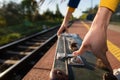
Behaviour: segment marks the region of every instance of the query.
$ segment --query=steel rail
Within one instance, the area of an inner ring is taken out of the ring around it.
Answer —
[[[25,75],[28,70],[30,70],[31,67],[45,54],[41,54],[41,51],[44,51],[44,53],[50,48],[46,48],[46,49],[45,51],[45,47],[51,47],[49,46],[53,45],[57,38],[56,33],[48,39],[42,44],[34,50],[30,52],[31,53],[25,56],[16,63],[8,68],[4,71],[1,73],[0,74],[0,80],[8,80],[9,77],[9,80],[21,80],[21,78]],[[13,46],[20,45],[18,44],[25,42],[23,41],[28,41],[28,40],[33,38],[34,37],[41,35],[42,35],[47,32],[49,31],[49,32],[51,31],[52,33],[52,30],[58,28],[58,26],[56,27],[54,27],[47,30],[45,30],[34,35],[27,37],[24,38],[14,42],[8,44],[4,46],[0,47],[0,53],[4,53],[7,49],[8,50],[12,48],[16,48]]]

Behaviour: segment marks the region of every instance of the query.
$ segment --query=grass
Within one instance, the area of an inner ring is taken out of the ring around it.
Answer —
[[[32,23],[28,25],[22,24],[17,25],[13,26],[10,26],[0,27],[0,46],[1,46],[8,43],[12,41],[14,41],[21,38],[32,34],[35,33],[42,31],[44,29],[42,28],[44,24],[46,26],[49,28],[52,27],[61,23],[61,22],[47,21],[39,21],[41,22]]]

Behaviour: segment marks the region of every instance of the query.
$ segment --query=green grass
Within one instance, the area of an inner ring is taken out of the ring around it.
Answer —
[[[0,46],[1,46],[12,41],[16,40],[21,38],[32,34],[35,33],[39,32],[43,30],[42,27],[44,25],[48,27],[48,28],[52,27],[61,23],[62,22],[48,21],[39,21],[41,22],[31,23],[29,24],[31,25],[26,25],[22,23],[23,24],[19,24],[14,26],[10,26],[0,27]]]

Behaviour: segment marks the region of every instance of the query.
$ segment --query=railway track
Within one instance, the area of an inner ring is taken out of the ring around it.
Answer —
[[[0,80],[21,80],[24,76],[31,68],[44,54],[49,48],[53,45],[57,38],[56,33],[58,29],[58,25],[57,27],[54,27],[43,31],[33,35],[27,37],[14,42],[8,44],[1,47],[0,48]]]

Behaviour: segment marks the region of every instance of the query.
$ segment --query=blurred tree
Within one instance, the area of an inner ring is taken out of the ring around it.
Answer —
[[[48,9],[47,8],[46,12],[44,12],[42,16],[44,19],[49,19],[47,20],[53,19],[53,15],[54,16],[52,11],[51,11]]]
[[[39,9],[38,2],[35,0],[22,0],[20,4],[19,2],[19,4],[11,1],[8,3],[7,4],[4,0],[2,7],[0,7],[0,24],[1,26],[6,25],[14,25],[19,24],[27,20],[30,22],[33,21],[44,20],[42,19],[47,20],[58,20],[62,19],[62,16],[59,10],[58,4],[57,7],[56,5],[57,9],[55,13],[51,12],[53,11],[48,10],[42,15],[39,14],[38,7]],[[39,5],[42,5],[45,0],[40,0]]]
[[[0,14],[4,19],[7,25],[12,25],[17,24],[21,22],[21,16],[19,12],[21,11],[19,11],[20,5],[19,4],[12,2],[7,3],[9,4],[5,4],[1,7],[0,12]],[[19,16],[18,17],[18,15],[19,15]]]
[[[80,20],[86,20],[86,18],[88,14],[87,13],[83,13],[81,17],[80,15]]]
[[[37,16],[38,16],[38,5],[36,1],[34,0],[32,2],[32,11],[33,15],[32,20],[35,21]]]
[[[23,13],[25,17],[25,15],[28,16],[29,20],[31,20],[31,15],[32,11],[30,10],[32,10],[31,6],[32,0],[22,0],[21,4],[22,3],[21,5],[23,9]]]
[[[5,18],[1,15],[0,16],[0,27],[6,26],[6,22]]]
[[[44,12],[42,16],[44,19],[50,20],[61,21],[59,20],[63,19],[63,17],[59,10],[59,8],[57,4],[56,6],[57,8],[55,14],[51,11],[48,9],[47,8],[46,12]]]
[[[37,14],[38,16],[38,8],[37,1],[35,0],[22,0],[21,5],[23,9],[23,13],[26,17],[27,15],[30,21],[34,21],[36,16]]]
[[[98,5],[97,5],[93,8],[88,8],[85,12],[84,10],[82,16],[80,16],[80,19],[85,20],[91,20],[91,22],[94,18],[96,14],[98,9]]]
[[[57,11],[56,9],[55,17],[59,22],[62,18],[63,20],[63,17],[61,13],[60,12],[59,7],[60,6],[56,5]]]

